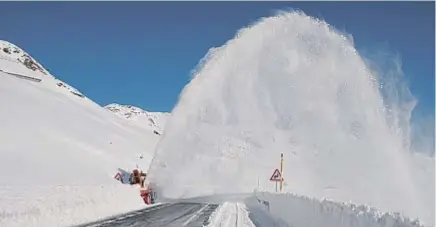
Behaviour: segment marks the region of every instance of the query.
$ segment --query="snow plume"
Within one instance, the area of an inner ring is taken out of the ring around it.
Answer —
[[[434,157],[435,153],[435,120],[434,116],[427,115],[421,116],[415,118],[418,120],[413,121],[411,126],[412,138],[412,143],[411,145],[413,150]]]
[[[402,212],[413,217],[424,217],[434,222],[434,207],[429,200],[435,196],[431,184],[434,180],[433,159],[419,162],[430,166],[424,171],[417,171],[408,148],[408,128],[403,113],[404,108],[391,108],[395,106],[405,107],[396,96],[385,96],[380,87],[381,81],[385,87],[398,85],[391,80],[379,80],[383,75],[368,66],[355,49],[348,35],[338,32],[325,22],[308,16],[301,12],[282,12],[275,16],[261,19],[253,25],[240,30],[234,38],[221,47],[213,49],[194,71],[193,79],[184,89],[161,138],[149,171],[149,179],[154,182],[163,197],[179,198],[221,193],[247,193],[259,186],[267,190],[274,190],[274,185],[268,180],[273,170],[279,166],[280,152],[284,153],[285,161],[284,172],[285,190],[308,196],[375,206],[384,211]],[[413,108],[413,102],[405,108]]]
[[[401,134],[403,138],[403,144],[406,150],[420,153],[429,156],[434,156],[435,148],[435,138],[434,129],[435,125],[434,118],[434,112],[430,114],[425,114],[415,111],[415,107],[420,100],[414,97],[409,89],[408,84],[402,69],[402,62],[398,53],[392,53],[387,46],[380,46],[375,50],[363,50],[361,53],[367,66],[371,69],[372,74],[377,76],[379,83],[379,88],[384,99],[385,104],[389,112],[387,117],[391,127],[396,127],[397,132]]]
[[[393,54],[385,48],[381,48],[374,52],[363,52],[365,64],[371,69],[372,74],[377,77],[379,85],[379,89],[383,97],[386,108],[386,116],[389,127],[396,131],[396,133],[402,137],[404,149],[408,151],[413,150],[418,152],[429,153],[428,151],[416,150],[411,146],[416,147],[417,142],[421,144],[420,138],[413,137],[413,134],[416,134],[416,127],[412,119],[412,113],[418,101],[412,94],[409,88],[402,69],[402,62],[398,54]],[[421,121],[421,118],[415,120]]]

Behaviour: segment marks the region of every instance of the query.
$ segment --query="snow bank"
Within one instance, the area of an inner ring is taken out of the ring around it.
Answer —
[[[110,215],[144,207],[137,187],[122,185],[113,179],[118,167],[130,170],[137,166],[147,169],[152,159],[159,136],[139,126],[127,124],[127,120],[118,117],[88,99],[75,96],[63,88],[56,85],[55,78],[46,78],[40,83],[20,79],[0,72],[0,179],[0,226],[65,226],[93,220]],[[139,159],[140,153],[145,158]]]
[[[339,202],[352,201],[358,204],[369,204],[383,211],[393,211],[432,222],[434,218],[434,159],[417,163],[410,153],[409,144],[409,117],[415,101],[404,87],[396,90],[397,83],[389,82],[402,80],[402,74],[394,70],[389,73],[395,80],[378,80],[386,76],[383,72],[371,70],[356,50],[349,36],[338,32],[326,23],[298,12],[290,12],[262,19],[251,26],[241,29],[234,38],[221,47],[212,49],[201,62],[194,72],[192,81],[184,88],[179,101],[166,125],[150,169],[149,177],[161,191],[163,197],[176,198],[186,198],[205,195],[250,192],[259,185],[266,189],[273,189],[269,178],[275,168],[279,166],[281,151],[285,158],[284,176],[286,183],[285,190],[316,198],[328,198]],[[418,171],[421,164],[425,164],[424,171]],[[385,82],[381,87],[379,81]]]
[[[319,200],[293,194],[277,194],[266,192],[256,192],[254,197],[247,199],[247,206],[252,214],[252,218],[254,222],[265,222],[265,219],[269,219],[270,222],[275,224],[270,226],[314,227],[392,227],[396,226],[409,227],[420,227],[424,225],[417,220],[412,220],[397,213],[384,213],[374,208],[367,206],[359,206],[349,203],[341,203],[325,200]],[[271,221],[275,219],[275,223]]]
[[[0,185],[0,226],[16,227],[21,226],[68,226],[81,223],[94,221],[97,219],[145,207],[143,201],[139,199],[138,190],[124,185],[103,183],[99,185],[26,185]]]

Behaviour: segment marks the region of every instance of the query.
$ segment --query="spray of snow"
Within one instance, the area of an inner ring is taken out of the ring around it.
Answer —
[[[181,198],[224,193],[247,193],[259,186],[274,191],[274,185],[268,181],[273,170],[279,166],[280,152],[284,153],[286,162],[284,170],[285,190],[312,197],[325,198],[375,206],[384,211],[397,211],[432,222],[434,218],[434,160],[419,156],[420,163],[426,163],[426,170],[417,170],[408,149],[409,129],[407,119],[414,104],[414,100],[385,96],[380,81],[383,73],[373,71],[358,54],[348,36],[338,32],[326,23],[299,12],[283,12],[274,17],[264,18],[251,26],[241,29],[234,38],[221,47],[212,49],[200,63],[194,73],[193,79],[185,88],[167,123],[150,168],[149,177],[164,198]],[[382,86],[394,85],[388,79]]]

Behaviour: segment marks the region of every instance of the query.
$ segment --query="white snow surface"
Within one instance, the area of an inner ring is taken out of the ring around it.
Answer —
[[[105,106],[105,108],[111,111],[117,115],[124,118],[129,119],[129,123],[138,125],[157,132],[157,133],[162,134],[167,119],[170,115],[170,113],[162,112],[152,112],[146,111],[138,107],[130,105],[123,105],[114,103]]]
[[[29,70],[25,71],[26,74],[31,74],[35,75],[40,74],[40,76],[44,76],[53,77],[48,71],[31,56],[27,53],[17,46],[9,42],[2,40],[0,40],[0,59],[3,60],[7,60],[7,61],[19,63],[27,69]],[[14,70],[19,70],[18,67],[12,67],[9,69]],[[2,64],[2,67],[5,67],[5,64]],[[30,66],[26,67],[26,65]],[[34,69],[30,68],[34,67]]]
[[[156,144],[160,137],[144,127],[129,123],[127,119],[120,118],[85,97],[81,97],[71,93],[72,87],[50,75],[39,73],[41,83],[18,78],[0,71],[0,145],[0,226],[69,226],[144,207],[145,205],[140,197],[138,187],[123,185],[114,179],[118,167],[131,170],[137,166],[146,170],[151,162]],[[14,61],[7,60],[0,59],[0,69],[8,68],[20,72],[26,76],[38,73],[26,68]],[[144,159],[138,159],[141,154]]]
[[[418,220],[405,217],[398,213],[388,213],[382,212],[375,208],[365,205],[357,205],[350,203],[342,203],[326,200],[320,200],[297,195],[290,193],[285,194],[257,191],[254,196],[246,199],[246,206],[252,220],[258,227],[264,226],[275,227],[281,226],[304,227],[317,227],[321,226],[326,227],[391,227],[399,226],[408,227],[417,227],[426,226]]]
[[[326,198],[341,202],[350,202],[374,206],[384,212],[400,212],[409,217],[418,218],[425,223],[434,224],[434,158],[411,154],[409,144],[409,117],[415,102],[414,98],[409,99],[389,81],[402,81],[401,74],[388,74],[370,69],[354,47],[350,36],[337,31],[325,22],[308,16],[300,12],[283,12],[275,16],[261,19],[256,23],[239,31],[235,38],[218,48],[212,48],[193,73],[193,79],[184,89],[160,140],[149,173],[149,179],[160,192],[160,196],[170,198],[186,198],[205,195],[250,192],[259,185],[266,190],[274,190],[274,184],[268,180],[280,163],[280,152],[284,153],[285,163],[284,167],[285,191],[316,198]],[[380,86],[379,79],[390,75],[396,80],[385,80],[384,86]],[[396,99],[392,99],[386,92],[394,92]],[[404,95],[405,99],[398,99],[399,95]]]
[[[256,227],[251,220],[249,216],[249,213],[245,204],[238,202],[224,202],[214,213],[210,218],[210,223],[205,227]]]
[[[58,87],[62,89],[54,89],[55,91],[87,99],[83,94],[73,87],[64,82],[57,79],[49,72],[37,61],[27,53],[23,50],[15,45],[6,41],[0,40],[0,71],[8,74],[19,75],[41,80],[51,88]]]

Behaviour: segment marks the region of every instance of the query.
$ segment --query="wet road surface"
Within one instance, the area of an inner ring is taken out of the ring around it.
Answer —
[[[182,203],[161,204],[144,209],[116,216],[96,222],[89,223],[77,226],[78,227],[116,227],[120,226],[139,227],[162,227],[166,226],[171,227],[175,226],[180,227],[186,226],[187,227],[200,227],[208,224],[209,216],[216,210],[219,205],[215,204],[182,202]]]

